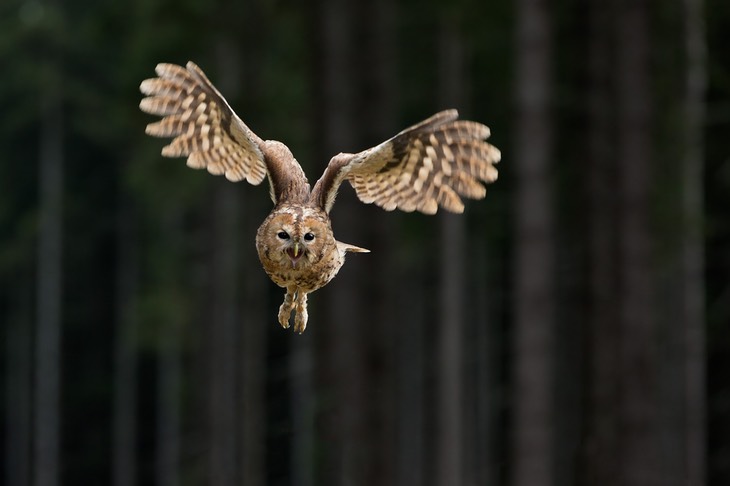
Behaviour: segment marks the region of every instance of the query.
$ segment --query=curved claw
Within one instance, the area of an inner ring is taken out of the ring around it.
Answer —
[[[286,329],[291,325],[289,323],[292,311],[295,311],[294,320],[294,331],[301,334],[306,328],[308,319],[307,302],[307,293],[295,288],[288,288],[283,302],[279,309],[278,320],[281,326]]]
[[[287,289],[285,296],[284,301],[280,307],[278,314],[278,320],[281,326],[286,329],[289,328],[289,322],[291,313],[295,307],[295,289]]]
[[[303,292],[300,290],[297,295],[296,300],[296,310],[294,326],[294,331],[300,334],[304,332],[308,321],[307,300],[307,293]]]

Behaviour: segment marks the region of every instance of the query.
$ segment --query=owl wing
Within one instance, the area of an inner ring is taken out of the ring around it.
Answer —
[[[472,121],[458,120],[458,111],[446,110],[402,131],[394,137],[377,146],[356,154],[340,154],[332,158],[324,173],[315,186],[312,196],[328,213],[334,203],[337,191],[343,180],[348,180],[360,200],[366,203],[373,203],[389,211],[397,208],[409,212],[416,210],[426,214],[435,214],[439,206],[451,212],[462,213],[464,206],[460,196],[479,200],[485,196],[486,190],[482,182],[489,183],[497,179],[497,171],[494,166],[501,158],[499,150],[485,141],[490,135],[489,127]]]
[[[188,62],[186,68],[172,64],[161,63],[156,66],[156,72],[159,77],[143,81],[140,86],[141,92],[148,96],[140,101],[140,109],[145,112],[163,117],[160,121],[146,125],[146,134],[158,137],[172,137],[173,141],[162,149],[162,156],[173,157],[187,156],[187,166],[197,169],[206,168],[211,174],[218,175],[224,174],[226,178],[232,181],[246,180],[253,185],[259,185],[268,172],[267,162],[262,152],[265,143],[245,125],[230,107],[224,98],[208,79],[200,68],[192,62]]]

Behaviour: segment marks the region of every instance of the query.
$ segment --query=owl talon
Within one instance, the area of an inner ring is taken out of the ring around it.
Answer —
[[[307,323],[308,319],[308,313],[306,308],[299,308],[298,306],[295,316],[294,331],[300,334],[303,333],[306,328]]]
[[[278,315],[278,320],[281,326],[286,329],[290,327],[289,321],[292,308],[283,304],[280,307]]]
[[[280,324],[284,329],[288,329],[290,326],[289,322],[291,313],[294,309],[296,304],[294,298],[294,291],[287,290],[284,301],[280,307],[278,315],[278,320]]]
[[[308,319],[307,302],[307,293],[300,290],[297,295],[296,302],[296,310],[294,326],[294,331],[299,333],[299,334],[303,333],[306,328],[307,323]]]

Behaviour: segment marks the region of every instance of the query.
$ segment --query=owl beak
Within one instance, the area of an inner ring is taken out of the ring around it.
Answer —
[[[302,250],[298,241],[291,246],[286,249],[286,252],[289,257],[294,267],[303,254]]]

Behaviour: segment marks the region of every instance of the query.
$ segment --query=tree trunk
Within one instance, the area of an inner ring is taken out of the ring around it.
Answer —
[[[30,272],[25,272],[14,283],[14,291],[9,296],[10,311],[5,322],[6,365],[5,412],[5,477],[7,486],[25,486],[31,484],[32,409],[32,326],[33,282]]]
[[[236,406],[238,341],[237,336],[239,315],[236,303],[237,291],[237,256],[238,239],[236,234],[237,206],[236,187],[227,181],[214,181],[213,208],[211,239],[211,286],[210,311],[208,322],[210,335],[209,401],[210,438],[209,465],[209,483],[225,486],[237,484],[237,452],[236,448],[237,412]]]
[[[704,153],[703,128],[705,116],[704,98],[706,86],[707,68],[704,17],[704,2],[700,0],[683,0],[684,10],[686,45],[685,123],[684,132],[686,136],[683,164],[683,194],[684,232],[682,269],[683,275],[681,281],[685,284],[683,302],[683,319],[685,327],[686,361],[685,395],[686,399],[686,485],[705,485],[706,430],[705,348],[704,269],[704,246],[701,221],[703,213],[703,188]]]
[[[230,430],[220,429],[216,432],[218,448],[226,445],[225,433],[233,438],[236,430],[234,457],[225,457],[236,470],[236,484],[259,486],[266,483],[267,419],[266,415],[267,345],[267,330],[279,328],[268,304],[268,290],[271,284],[262,271],[253,242],[253,236],[271,205],[264,187],[246,187],[226,181],[217,181],[214,209],[217,213],[213,246],[220,254],[217,258],[215,291],[226,297],[218,298],[220,324],[214,339],[222,345],[229,360],[235,374],[235,384],[227,377],[219,383],[230,389],[217,391],[229,395],[219,405],[234,407],[227,412],[233,419]],[[254,113],[267,113],[271,107],[260,105],[265,89],[262,85],[266,44],[262,39],[268,30],[265,1],[240,2],[223,1],[218,14],[229,18],[230,25],[236,26],[238,16],[248,19],[247,29],[240,33],[230,29],[220,37],[216,51],[220,89],[232,101],[241,100],[249,111],[240,114],[247,120]],[[243,52],[237,47],[242,42],[249,46]],[[222,343],[226,335],[233,340],[229,343]],[[214,361],[223,364],[222,358],[210,357]],[[209,346],[212,352],[217,352],[217,347]],[[214,410],[211,406],[212,424]]]
[[[137,463],[136,459],[137,443],[137,355],[136,351],[138,328],[138,253],[136,229],[136,220],[132,204],[125,194],[120,194],[118,213],[118,240],[117,268],[115,354],[114,373],[113,446],[112,483],[116,486],[133,486],[136,482]]]
[[[398,340],[399,358],[398,367],[399,373],[398,392],[398,440],[397,447],[399,455],[397,480],[396,485],[422,485],[429,484],[426,474],[429,469],[427,459],[427,429],[426,405],[427,401],[426,386],[427,353],[426,338],[427,331],[424,324],[428,319],[426,305],[417,305],[412,309],[403,308],[395,311],[401,322],[397,329],[399,333]],[[403,299],[412,302],[422,303],[428,300],[424,289],[425,267],[414,262],[404,273],[411,276],[412,282],[401,295]]]
[[[615,192],[612,182],[617,179],[616,156],[612,139],[611,82],[612,74],[611,39],[611,24],[614,13],[606,0],[591,0],[589,16],[588,62],[587,121],[587,184],[589,188],[586,221],[588,229],[588,296],[586,344],[585,420],[582,472],[582,484],[618,484],[618,428],[616,404],[618,400],[618,377],[616,371],[618,363],[617,294],[617,244]]]
[[[156,448],[156,474],[157,484],[161,486],[177,486],[181,484],[180,463],[182,410],[181,398],[182,384],[182,359],[181,355],[183,324],[178,313],[173,309],[166,309],[166,313],[159,324],[158,349],[157,387],[158,391],[156,421],[157,425]],[[164,215],[159,238],[163,241],[162,247],[168,253],[163,257],[170,260],[166,265],[168,269],[175,269],[173,273],[167,273],[160,284],[167,295],[179,297],[180,274],[181,244],[183,240],[182,221],[182,213],[176,208],[172,208]],[[165,263],[161,263],[161,268],[165,267]]]
[[[271,312],[267,291],[270,283],[261,269],[253,242],[249,239],[249,244],[245,245],[246,238],[251,238],[270,206],[269,201],[258,191],[245,190],[238,200],[247,215],[242,218],[244,227],[239,234],[244,234],[241,255],[242,264],[239,269],[243,276],[238,297],[245,300],[245,312],[241,311],[240,318],[237,322],[240,345],[239,366],[238,405],[240,436],[239,457],[241,472],[241,484],[248,486],[260,486],[266,484],[266,445],[267,423],[266,409],[267,351],[267,326],[278,327],[275,317]],[[250,69],[255,69],[256,64],[252,64]]]
[[[60,483],[61,381],[62,358],[61,353],[62,295],[62,223],[63,181],[63,114],[58,92],[47,93],[43,103],[41,126],[39,169],[40,222],[38,239],[37,294],[37,317],[35,363],[34,472],[34,486],[54,486]]]
[[[618,95],[617,110],[618,139],[617,148],[620,164],[618,200],[619,272],[619,295],[618,321],[620,336],[619,352],[620,396],[619,401],[620,429],[621,478],[619,483],[625,486],[658,484],[659,473],[656,421],[656,369],[655,342],[652,306],[653,290],[649,209],[651,142],[649,52],[649,3],[643,0],[630,3],[622,3],[616,20],[617,56],[616,66]]]
[[[500,448],[495,440],[500,431],[498,419],[502,399],[500,381],[500,373],[502,360],[499,355],[501,335],[497,331],[492,315],[498,315],[500,298],[500,291],[492,281],[501,264],[499,255],[492,251],[497,248],[487,237],[484,229],[476,237],[472,234],[469,244],[479,250],[470,272],[474,283],[472,289],[466,293],[474,304],[469,306],[469,313],[466,317],[466,354],[469,358],[466,365],[465,379],[469,380],[465,387],[467,392],[465,399],[469,407],[464,418],[465,427],[466,463],[464,485],[483,485],[504,484],[500,472]]]
[[[539,486],[552,484],[553,360],[553,345],[554,283],[553,264],[554,255],[551,183],[549,162],[552,150],[552,137],[549,101],[551,90],[551,45],[550,22],[545,0],[522,0],[518,3],[516,95],[517,114],[514,164],[517,181],[516,206],[514,318],[513,437],[512,483],[516,486]]]
[[[240,317],[237,303],[239,295],[237,278],[239,266],[238,210],[239,204],[238,187],[226,180],[214,180],[209,248],[211,270],[208,329],[210,335],[209,366],[209,420],[210,428],[209,483],[224,486],[239,484],[238,474],[237,431],[238,412],[237,407],[238,333]],[[240,83],[237,54],[227,41],[221,41],[218,46],[219,88],[230,97],[235,96],[236,88]]]
[[[437,332],[438,353],[440,365],[437,369],[437,379],[436,484],[442,486],[463,484],[464,426],[462,419],[464,415],[463,357],[463,342],[465,310],[465,232],[466,225],[464,215],[443,213],[439,216],[440,230],[440,314]],[[442,21],[439,34],[439,98],[443,107],[459,107],[465,105],[465,48],[456,28],[447,21]]]
[[[315,295],[326,305],[326,317],[310,323],[309,332],[316,333],[318,363],[321,392],[332,398],[330,408],[320,411],[322,436],[326,442],[326,451],[321,470],[323,476],[317,483],[327,485],[350,484],[365,476],[363,451],[366,445],[362,441],[364,408],[366,404],[361,333],[369,324],[363,317],[362,299],[358,290],[358,273],[361,262],[356,255],[350,257],[333,284],[326,287]],[[321,0],[318,6],[318,75],[319,124],[323,137],[316,159],[326,161],[334,154],[356,146],[356,110],[353,91],[357,83],[353,68],[354,48],[352,34],[355,25],[353,12],[344,0]],[[341,194],[332,212],[333,229],[338,240],[357,244],[362,208],[358,208],[350,194]],[[348,215],[338,219],[337,214]]]
[[[388,214],[373,205],[367,206],[351,197],[358,211],[362,211],[365,216],[360,227],[363,245],[375,251],[366,255],[353,255],[347,265],[355,264],[361,273],[357,291],[363,298],[367,325],[361,328],[360,345],[364,350],[362,366],[365,374],[364,392],[370,397],[365,402],[364,415],[361,419],[363,435],[360,439],[365,446],[363,456],[365,473],[363,484],[393,485],[395,480],[396,432],[395,378],[393,371],[395,365],[394,346],[396,329],[401,323],[395,310],[398,300],[400,269],[395,253],[397,246],[397,224],[399,215]],[[396,32],[396,3],[389,0],[358,0],[355,14],[358,20],[353,38],[363,40],[358,46],[354,74],[359,84],[357,94],[357,139],[355,149],[374,145],[392,136],[399,129],[396,118],[397,108],[396,74],[397,51],[394,47]]]
[[[246,217],[242,218],[244,225],[240,234],[244,235],[241,254],[242,289],[239,296],[246,302],[245,309],[237,323],[240,343],[240,365],[238,403],[240,435],[239,457],[241,472],[241,484],[248,486],[261,486],[266,484],[266,471],[267,451],[266,447],[267,425],[266,383],[267,379],[267,330],[272,327],[279,331],[275,316],[272,312],[275,308],[269,305],[268,290],[270,283],[261,269],[253,242],[245,243],[246,239],[255,234],[257,228],[270,206],[268,199],[262,196],[261,191],[246,191],[241,196],[241,207],[246,209]],[[250,69],[256,69],[257,64],[251,64]]]

